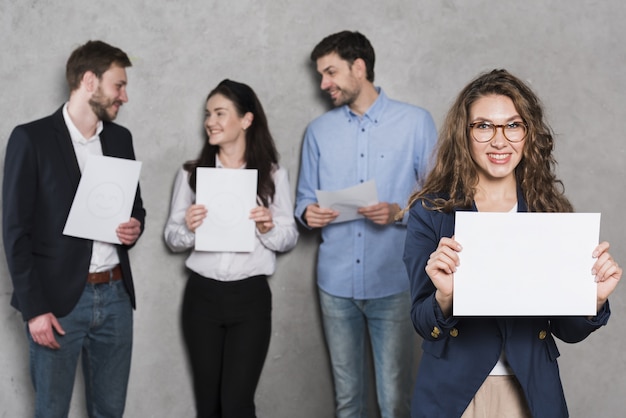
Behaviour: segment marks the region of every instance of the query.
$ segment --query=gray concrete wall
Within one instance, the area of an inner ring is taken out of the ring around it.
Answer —
[[[622,0],[586,1],[407,0],[346,2],[322,0],[317,2],[303,1],[128,0],[117,2],[66,0],[0,0],[0,150],[2,154],[13,126],[52,113],[65,99],[64,64],[72,49],[89,39],[103,39],[126,50],[135,64],[128,72],[130,102],[121,110],[118,121],[133,131],[138,159],[144,161],[141,182],[148,215],[145,234],[131,254],[138,293],[133,364],[126,415],[130,417],[184,417],[193,415],[191,392],[178,323],[181,294],[185,281],[182,256],[171,255],[161,240],[175,172],[183,161],[195,157],[201,145],[204,96],[226,76],[252,85],[264,105],[283,160],[295,190],[301,142],[306,123],[327,109],[328,104],[318,93],[318,81],[307,58],[310,50],[324,36],[343,29],[361,30],[372,41],[377,53],[376,80],[391,97],[429,108],[439,126],[455,94],[477,73],[501,66],[527,80],[544,101],[557,138],[559,170],[569,196],[579,211],[602,211],[602,238],[612,242],[614,255],[626,266],[626,225],[623,221],[626,149],[623,128],[625,118],[626,62],[626,7]],[[296,249],[279,259],[278,271],[270,281],[274,296],[274,328],[271,345],[257,395],[259,417],[332,417],[332,387],[315,295],[314,268],[318,235],[304,233]],[[623,417],[626,363],[620,349],[626,344],[625,284],[612,297],[613,316],[608,326],[578,345],[560,344],[562,376],[572,417]],[[26,341],[20,316],[8,305],[12,288],[5,261],[0,260],[0,417],[30,417],[32,394],[28,373]],[[82,396],[74,396],[72,417],[82,417]]]

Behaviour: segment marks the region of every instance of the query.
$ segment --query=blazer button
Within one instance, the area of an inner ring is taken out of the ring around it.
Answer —
[[[457,337],[459,333],[458,330],[459,329],[453,328],[450,331],[450,336],[453,337]]]
[[[435,326],[432,331],[431,334],[432,337],[436,339],[437,338],[439,337],[441,332],[438,327]]]
[[[548,333],[544,330],[542,330],[540,331],[538,336],[540,340],[544,340],[546,338],[547,334]]]

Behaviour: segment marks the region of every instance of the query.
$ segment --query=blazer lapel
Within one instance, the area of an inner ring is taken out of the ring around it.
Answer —
[[[111,149],[109,137],[107,134],[108,132],[107,127],[107,123],[103,122],[103,128],[100,134],[100,141],[103,155],[106,156],[112,156],[111,153]]]
[[[62,111],[63,107],[62,107],[52,116],[55,133],[55,139],[64,162],[71,184],[77,189],[81,175],[80,170],[70,135],[64,120]]]

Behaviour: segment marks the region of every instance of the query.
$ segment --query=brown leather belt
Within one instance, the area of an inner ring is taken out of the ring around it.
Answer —
[[[122,279],[122,272],[119,264],[113,268],[113,269],[101,272],[90,273],[88,274],[87,283],[94,284],[108,283],[111,281],[116,281]]]

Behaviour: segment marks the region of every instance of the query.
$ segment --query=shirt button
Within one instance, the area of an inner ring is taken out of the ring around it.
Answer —
[[[365,132],[365,128],[361,128],[361,131],[364,132]]]
[[[360,259],[357,259],[356,262],[358,264],[360,264]]]
[[[547,334],[548,333],[544,330],[542,330],[540,331],[538,336],[540,340],[544,340],[546,338]]]

